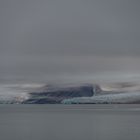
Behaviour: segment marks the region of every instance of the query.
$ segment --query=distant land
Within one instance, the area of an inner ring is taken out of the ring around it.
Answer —
[[[124,83],[119,83],[111,84],[107,86],[106,85],[92,84],[87,83],[83,84],[56,84],[36,85],[29,84],[25,85],[0,85],[0,103],[3,104],[139,104],[140,102],[140,85],[136,83],[122,82]]]

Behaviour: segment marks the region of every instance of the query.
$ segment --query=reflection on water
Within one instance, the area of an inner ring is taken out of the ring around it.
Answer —
[[[0,105],[0,139],[3,140],[126,140],[124,139],[131,140],[138,140],[140,136],[140,105],[66,105],[9,105]]]

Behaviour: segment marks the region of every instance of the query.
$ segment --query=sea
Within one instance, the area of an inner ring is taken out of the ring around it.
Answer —
[[[83,105],[65,105],[61,104],[57,105],[39,105],[17,104],[0,104],[0,140],[140,140],[140,105],[131,104],[121,105],[102,104],[102,105],[87,104]]]

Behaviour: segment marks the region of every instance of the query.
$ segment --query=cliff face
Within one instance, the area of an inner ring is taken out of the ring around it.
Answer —
[[[30,94],[30,98],[22,103],[33,104],[57,104],[61,103],[64,99],[69,99],[79,97],[92,97],[93,95],[98,93],[102,91],[101,90],[99,86],[98,85],[84,84],[83,85],[75,86],[47,86],[43,87],[40,89],[34,92],[30,93],[28,94]]]

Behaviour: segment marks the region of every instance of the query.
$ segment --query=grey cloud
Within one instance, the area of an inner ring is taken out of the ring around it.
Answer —
[[[26,81],[55,81],[55,79],[61,80],[66,79],[80,80],[87,81],[93,78],[93,80],[108,72],[113,74],[117,73],[121,74],[132,73],[132,75],[136,73],[139,74],[140,64],[139,60],[140,52],[139,46],[140,44],[140,34],[139,1],[135,0],[131,1],[132,0],[105,0],[96,0],[92,1],[76,0],[67,1],[63,0],[51,1],[47,0],[0,0],[0,20],[2,21],[0,24],[0,68],[1,66],[0,75],[1,79],[7,81],[10,79],[14,80],[20,78]]]

